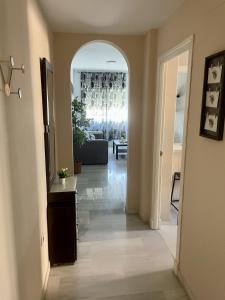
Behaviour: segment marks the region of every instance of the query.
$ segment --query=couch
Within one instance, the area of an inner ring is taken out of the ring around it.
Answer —
[[[75,160],[81,160],[83,165],[90,165],[107,164],[108,162],[108,142],[107,140],[102,138],[103,137],[103,133],[99,132],[92,132],[91,134],[95,136],[95,140],[89,140],[83,145],[82,146],[74,145],[74,156]]]

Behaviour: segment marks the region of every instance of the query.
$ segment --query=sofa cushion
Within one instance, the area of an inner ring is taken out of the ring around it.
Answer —
[[[87,131],[89,134],[89,136],[92,135],[96,136],[95,137],[95,139],[103,139],[104,137],[103,131]]]
[[[94,140],[91,140],[87,141],[82,147],[75,145],[74,148],[74,156],[75,160],[81,160],[84,165],[88,165],[107,164],[108,162],[108,141],[103,139],[98,139]]]
[[[95,135],[90,133],[89,136],[89,140],[95,140],[96,139]]]

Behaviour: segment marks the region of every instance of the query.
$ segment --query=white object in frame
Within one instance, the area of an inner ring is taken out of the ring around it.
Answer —
[[[207,91],[206,96],[206,106],[212,108],[217,108],[218,106],[219,96],[220,92],[218,91]]]
[[[206,116],[205,124],[204,129],[210,131],[215,132],[216,134],[217,130],[218,120],[218,116],[216,115],[207,113]]]
[[[222,70],[223,66],[221,65],[217,65],[219,66],[211,66],[208,71],[208,83],[211,84],[220,83],[222,74]]]

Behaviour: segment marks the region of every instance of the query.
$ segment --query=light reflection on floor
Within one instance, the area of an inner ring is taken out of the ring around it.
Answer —
[[[83,241],[88,239],[88,234],[90,231],[90,222],[92,222],[91,228],[94,228],[96,224],[92,224],[98,222],[101,218],[118,214],[124,214],[126,201],[127,177],[127,162],[126,155],[121,155],[117,161],[112,152],[112,147],[109,147],[109,161],[107,165],[82,166],[82,173],[78,175],[78,182],[77,186],[79,203],[78,208],[79,230],[79,239]]]

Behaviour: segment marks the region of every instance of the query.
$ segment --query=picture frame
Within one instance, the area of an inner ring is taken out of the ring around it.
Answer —
[[[219,100],[220,91],[216,90],[210,91],[212,90],[207,90],[206,95],[206,107],[213,108],[218,108]]]
[[[216,140],[222,140],[224,131],[225,107],[225,51],[221,51],[221,52],[214,54],[205,58],[205,63],[204,80],[203,89],[202,104],[201,113],[200,132],[200,136]]]

